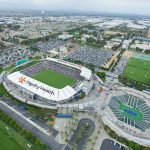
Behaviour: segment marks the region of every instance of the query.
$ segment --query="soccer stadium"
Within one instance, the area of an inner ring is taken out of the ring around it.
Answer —
[[[47,58],[47,59],[39,61],[39,62],[33,65],[26,65],[29,67],[23,68],[25,69],[15,71],[9,74],[5,77],[5,81],[4,85],[11,95],[24,102],[35,105],[40,107],[44,107],[48,108],[48,106],[57,106],[57,104],[63,104],[61,103],[71,102],[74,100],[78,100],[80,99],[80,95],[84,93],[86,95],[89,93],[93,86],[92,77],[92,71],[82,66],[71,63],[65,61],[52,58]]]
[[[119,135],[134,141],[138,143],[143,142],[142,144],[149,145],[150,139],[149,135],[150,133],[150,117],[149,119],[150,113],[150,107],[149,96],[139,91],[138,91],[128,88],[123,87],[117,91],[113,92],[112,93],[108,98],[107,101],[107,105],[105,111],[105,116],[103,117],[103,121],[112,128],[115,132],[119,134]]]

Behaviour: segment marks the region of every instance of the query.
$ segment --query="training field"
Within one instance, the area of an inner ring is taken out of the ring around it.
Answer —
[[[54,71],[48,70],[44,70],[32,76],[32,78],[48,85],[59,89],[63,88],[68,85],[72,86],[72,85],[76,83],[76,80],[68,76],[66,76],[62,74],[58,73]]]
[[[150,61],[148,61],[140,59],[135,58],[131,58],[128,62],[128,63],[123,73],[123,77],[124,76],[127,78],[143,83],[147,83],[146,84],[150,81]]]
[[[22,146],[18,145],[16,141],[9,136],[6,132],[7,131],[5,131],[1,129],[0,130],[0,149],[5,150],[18,150],[16,149],[21,150],[25,150]]]
[[[31,144],[28,142],[20,135],[12,129],[9,127],[8,131],[6,128],[7,125],[1,121],[0,122],[0,150],[24,150],[28,148],[27,145],[27,144]]]

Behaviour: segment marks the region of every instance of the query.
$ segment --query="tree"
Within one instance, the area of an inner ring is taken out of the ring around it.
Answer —
[[[140,150],[140,145],[135,143],[134,145],[134,149],[139,150]]]
[[[97,72],[97,76],[101,78],[105,79],[106,75],[105,72]]]

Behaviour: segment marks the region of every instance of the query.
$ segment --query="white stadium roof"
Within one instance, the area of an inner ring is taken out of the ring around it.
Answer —
[[[77,93],[76,92],[72,87],[68,86],[65,87],[61,89],[58,89],[47,85],[43,83],[33,79],[27,76],[26,76],[19,72],[15,72],[11,74],[6,77],[12,82],[18,85],[27,90],[31,91],[31,92],[36,94],[40,96],[49,100],[57,101],[66,100],[73,96],[73,95]]]

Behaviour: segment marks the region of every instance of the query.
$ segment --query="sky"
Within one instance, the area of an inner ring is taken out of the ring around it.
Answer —
[[[94,12],[112,13],[127,14],[134,14],[145,15],[150,16],[150,0],[0,0],[0,8],[6,9],[4,8],[13,9],[34,9],[55,11],[60,10],[71,11]]]

